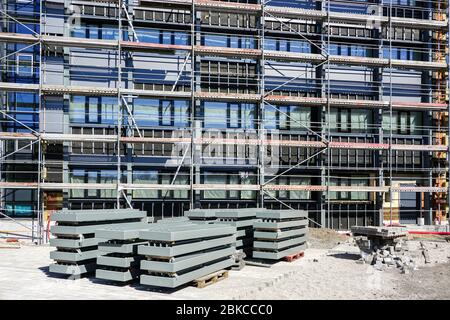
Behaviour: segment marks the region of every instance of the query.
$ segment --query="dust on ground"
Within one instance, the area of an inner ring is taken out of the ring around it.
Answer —
[[[310,248],[325,249],[330,249],[343,242],[347,241],[349,238],[349,236],[339,233],[334,230],[325,228],[309,228],[308,233],[308,238],[309,236],[308,242]]]
[[[408,240],[426,240],[440,242],[450,242],[450,236],[437,235],[431,234],[408,234],[407,237]]]
[[[420,254],[416,257],[419,261],[417,270],[413,270],[410,274],[402,274],[398,269],[390,268],[382,271],[376,270],[372,265],[357,263],[360,257],[359,250],[354,244],[351,238],[331,230],[321,230],[311,229],[310,239],[311,245],[305,252],[305,256],[293,262],[278,262],[270,268],[247,266],[240,271],[230,270],[229,278],[208,287],[200,289],[190,286],[171,292],[162,292],[148,289],[138,285],[124,286],[106,285],[92,279],[69,280],[59,277],[54,277],[48,274],[48,266],[51,262],[48,254],[54,249],[47,246],[38,246],[22,244],[21,248],[0,248],[0,299],[180,299],[260,299],[264,300],[287,299],[338,299],[342,300],[379,299],[450,299],[450,243],[443,241],[408,240],[408,247],[411,252],[419,250],[422,241],[428,249],[431,263],[424,263]]]
[[[395,268],[387,268],[383,271],[375,269],[372,265],[361,263],[359,250],[350,238],[330,250],[316,249],[310,249],[306,251],[323,252],[320,256],[310,259],[306,253],[305,257],[306,261],[299,270],[286,279],[269,287],[261,287],[239,297],[243,299],[298,299],[307,300],[311,299],[360,300],[385,300],[398,299],[402,300],[415,299],[450,299],[450,243],[445,242],[421,241],[408,241],[409,252],[417,260],[417,268],[408,274],[404,274]],[[426,263],[420,249],[423,243],[428,249],[431,263]]]

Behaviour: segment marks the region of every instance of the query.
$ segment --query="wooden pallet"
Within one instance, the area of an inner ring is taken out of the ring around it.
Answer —
[[[304,257],[304,252],[299,252],[299,253],[292,255],[284,257],[284,260],[288,262],[291,262],[303,257]]]
[[[216,272],[198,279],[194,280],[194,285],[198,288],[203,288],[210,285],[222,280],[228,278],[228,270],[222,270],[217,272]]]

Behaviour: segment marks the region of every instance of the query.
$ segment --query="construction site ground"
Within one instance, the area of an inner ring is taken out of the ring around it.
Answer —
[[[403,274],[396,268],[388,268],[383,271],[376,270],[372,265],[357,263],[359,250],[348,236],[340,235],[333,231],[311,229],[309,245],[304,257],[292,262],[277,262],[271,268],[248,266],[239,271],[230,271],[229,278],[207,287],[201,289],[189,286],[173,291],[151,289],[137,284],[124,286],[108,284],[102,281],[91,278],[84,278],[76,280],[68,280],[63,277],[55,276],[48,273],[48,266],[51,262],[49,252],[55,249],[48,246],[37,246],[23,241],[20,246],[0,240],[0,299],[182,299],[352,299],[448,299],[450,295],[450,241],[444,237],[428,237],[422,238],[410,237],[408,244],[412,250],[419,247],[420,241],[429,247],[431,263],[426,263],[417,258],[417,269],[408,274]]]

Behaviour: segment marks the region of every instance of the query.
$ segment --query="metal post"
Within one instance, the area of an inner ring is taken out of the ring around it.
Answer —
[[[389,182],[390,205],[390,225],[392,225],[393,215],[393,199],[392,184],[393,182],[392,177],[393,173],[392,162],[393,158],[392,156],[393,148],[392,150],[393,134],[393,124],[392,119],[393,119],[392,96],[393,92],[392,71],[392,0],[389,3],[389,29],[388,33],[389,45],[389,77],[390,79],[389,98],[390,126],[389,151],[389,178],[390,184]]]
[[[42,152],[41,123],[40,118],[42,107],[42,87],[43,83],[42,74],[42,62],[43,46],[42,39],[43,21],[42,16],[43,6],[42,4],[43,0],[39,0],[39,55],[38,76],[39,74],[38,113],[39,125],[38,132],[39,133],[38,140],[38,157],[37,188],[37,200],[36,204],[37,208],[38,232],[38,243],[41,244],[44,242],[44,227],[45,223],[44,221],[43,206],[41,192],[41,182],[42,156]],[[34,74],[34,69],[32,65],[33,71]]]
[[[120,208],[121,188],[121,148],[120,139],[122,132],[122,109],[121,86],[122,79],[121,74],[122,70],[121,66],[122,60],[122,50],[121,46],[122,34],[122,0],[118,0],[118,46],[117,55],[118,55],[116,60],[118,64],[117,100],[117,147],[116,151],[117,161],[117,169],[116,208],[118,209]]]
[[[260,186],[258,207],[264,208],[264,201],[265,195],[263,189],[265,182],[265,157],[266,147],[264,141],[267,139],[265,129],[265,63],[265,0],[261,0],[261,16],[260,21],[261,27],[260,48],[261,52],[260,67],[260,74],[261,78],[260,85],[260,91],[261,97],[259,115],[258,119],[260,124],[257,124],[258,130],[258,134],[260,143],[259,148],[259,186]]]
[[[330,102],[331,94],[331,90],[330,67],[330,48],[331,44],[330,23],[331,0],[327,0],[327,50],[326,54],[327,62],[327,119],[326,123],[327,127],[327,163],[327,186],[326,190],[327,194],[326,198],[327,200],[327,210],[328,224],[323,224],[330,228],[331,226],[332,215],[331,212],[330,194],[331,174],[332,152],[329,146],[330,141],[332,140],[331,133],[330,119],[331,115],[331,100]]]
[[[447,115],[447,160],[446,158],[447,184],[448,189],[447,192],[447,219],[450,226],[450,221],[448,221],[449,217],[450,205],[450,171],[449,167],[450,163],[450,98],[448,102]],[[450,44],[450,4],[447,2],[447,19],[448,23],[447,40],[447,57],[448,69],[447,71],[450,76],[450,50],[449,52]],[[446,82],[446,96],[448,95],[450,90],[449,85],[450,80],[447,77]]]
[[[195,199],[194,190],[194,184],[195,152],[195,139],[194,135],[195,129],[195,113],[196,105],[195,94],[196,90],[195,73],[195,65],[196,61],[195,48],[195,19],[196,21],[195,12],[195,3],[196,2],[192,1],[191,10],[191,55],[191,94],[190,117],[190,129],[191,141],[190,146],[191,150],[190,159],[190,169],[189,173],[190,189],[190,200],[189,205],[190,209],[194,209],[195,207],[194,203]]]

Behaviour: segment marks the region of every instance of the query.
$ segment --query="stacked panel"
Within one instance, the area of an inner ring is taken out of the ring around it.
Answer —
[[[56,247],[56,250],[50,253],[50,258],[56,262],[50,265],[49,272],[69,275],[78,277],[88,273],[94,272],[96,265],[96,260],[99,254],[98,247],[99,240],[95,235],[96,230],[105,226],[105,225],[112,226],[122,225],[131,228],[141,226],[143,222],[147,221],[146,212],[130,209],[108,209],[104,210],[63,210],[51,215],[51,221],[55,221],[57,224],[51,227],[51,234],[57,237],[50,240],[50,245]]]
[[[188,217],[190,221],[195,222],[193,223],[205,224],[214,223],[217,219],[216,215],[216,211],[213,209],[193,209],[186,212],[186,217]]]
[[[254,222],[254,243],[253,258],[273,260],[279,260],[285,257],[298,254],[306,249],[308,226],[307,212],[302,210],[268,210],[256,212],[258,220]]]
[[[180,216],[182,217],[165,218],[158,220],[157,223],[162,224],[170,223],[171,224],[177,223],[178,224],[185,224],[189,222],[189,218],[185,216]]]
[[[151,225],[147,223],[143,223],[139,226],[134,226],[131,228],[125,225],[110,226],[97,230],[95,233],[96,238],[106,241],[98,243],[99,256],[97,258],[96,278],[124,283],[132,281],[139,277],[140,273],[139,265],[141,258],[137,253],[137,249],[139,245],[148,243],[139,239],[139,231],[148,229]]]
[[[141,269],[148,274],[142,274],[140,278],[140,284],[158,287],[175,288],[210,274],[232,266],[234,262],[233,255],[235,251],[236,228],[226,225],[202,224],[188,223],[183,225],[166,223],[153,225],[149,230],[140,232],[140,239],[148,241],[147,245],[138,246],[138,253],[146,258],[141,261]]]
[[[226,209],[218,210],[214,213],[218,220],[214,223],[219,224],[224,224],[236,227],[236,249],[241,251],[245,253],[245,256],[251,256],[253,248],[253,225],[256,218],[257,212],[264,212],[266,209],[260,209],[250,208],[248,209]]]

